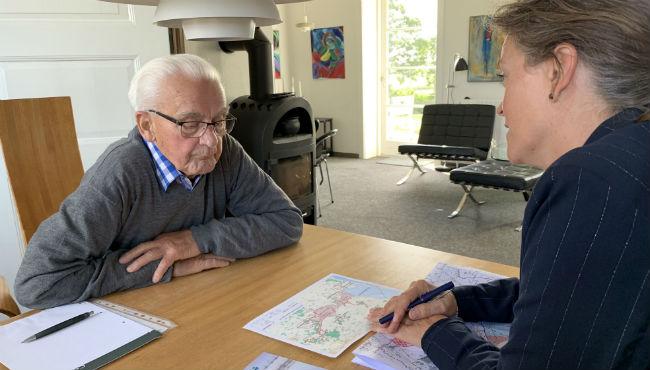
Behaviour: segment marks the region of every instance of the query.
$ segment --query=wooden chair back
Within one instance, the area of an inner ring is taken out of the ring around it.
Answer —
[[[0,313],[10,317],[16,316],[20,314],[20,311],[15,301],[12,297],[3,277],[0,275]]]
[[[0,100],[0,141],[11,187],[25,243],[27,243],[41,222],[57,211],[62,201],[77,188],[83,175],[83,170],[75,128],[70,97],[52,97],[50,98]]]

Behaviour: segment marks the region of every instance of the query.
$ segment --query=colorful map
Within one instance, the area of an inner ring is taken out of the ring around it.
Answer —
[[[472,268],[455,266],[442,263],[438,263],[428,275],[425,279],[433,284],[440,285],[445,283],[451,280],[456,286],[467,285],[473,285],[490,282],[491,281],[504,278],[503,276]]]
[[[352,362],[366,367],[379,370],[401,369],[410,370],[431,370],[438,369],[420,347],[411,345],[385,334],[375,334],[354,351],[355,357]],[[460,267],[442,263],[438,263],[431,272],[427,275],[426,280],[437,285],[452,281],[456,286],[465,285],[472,285],[489,282],[504,277],[499,275],[472,268]],[[467,327],[479,336],[499,347],[503,346],[508,339],[510,324],[483,322],[466,322]]]
[[[369,324],[366,318],[370,308],[383,306],[389,298],[399,294],[399,290],[335,274],[330,274],[287,300],[246,324],[244,328],[272,338],[310,350],[329,357],[337,357],[349,346],[369,332]]]

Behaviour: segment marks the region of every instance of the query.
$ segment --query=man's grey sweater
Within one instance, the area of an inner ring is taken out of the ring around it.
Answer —
[[[65,199],[59,211],[42,223],[31,239],[16,278],[15,292],[18,302],[26,307],[45,308],[80,301],[122,290],[150,285],[158,260],[133,273],[127,273],[126,266],[118,262],[119,257],[128,250],[165,233],[189,229],[202,252],[230,258],[243,258],[252,257],[298,241],[302,233],[302,218],[300,212],[276,184],[251,159],[236,140],[227,135],[223,139],[223,152],[214,170],[201,178],[193,191],[189,192],[178,183],[174,183],[164,193],[157,178],[153,161],[138,131],[134,128],[127,138],[118,141],[110,146],[84,176],[78,189]],[[173,269],[169,269],[162,281],[170,281]]]

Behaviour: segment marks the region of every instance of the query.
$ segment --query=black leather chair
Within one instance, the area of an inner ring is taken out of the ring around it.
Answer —
[[[316,139],[316,155],[314,161],[314,168],[318,167],[320,173],[321,179],[319,183],[319,186],[323,184],[324,180],[324,177],[322,168],[322,164],[325,164],[325,168],[328,181],[331,203],[334,203],[331,183],[329,173],[327,162],[327,158],[331,154],[325,150],[325,142],[337,134],[338,129],[332,129],[322,135]],[[318,200],[318,214],[320,218],[320,203]]]
[[[490,159],[456,169],[453,169],[450,173],[450,181],[462,186],[464,193],[456,209],[447,218],[453,218],[457,216],[463,208],[468,197],[478,205],[485,203],[477,200],[472,194],[472,189],[476,186],[518,192],[523,192],[524,199],[528,201],[530,193],[543,173],[543,170],[533,167],[525,165],[517,165],[505,160],[500,160]]]
[[[398,181],[397,185],[403,184],[412,174],[416,168],[422,173],[428,172],[419,165],[418,160],[422,158],[441,160],[443,164],[435,170],[447,172],[460,166],[486,159],[491,145],[496,110],[493,105],[471,104],[438,104],[425,106],[417,145],[400,145],[398,149],[399,153],[407,155],[413,162],[413,167],[409,170],[408,174]],[[451,162],[453,167],[448,166]]]

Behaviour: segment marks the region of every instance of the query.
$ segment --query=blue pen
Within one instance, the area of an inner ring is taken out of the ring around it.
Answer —
[[[448,282],[420,296],[408,305],[407,312],[411,309],[420,304],[430,301],[444,292],[453,288],[454,288],[453,282]],[[379,319],[379,324],[384,324],[388,323],[393,320],[394,313],[392,312],[386,315]]]

